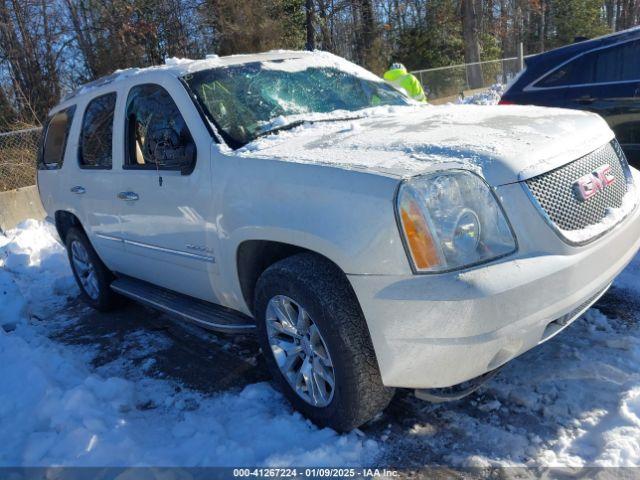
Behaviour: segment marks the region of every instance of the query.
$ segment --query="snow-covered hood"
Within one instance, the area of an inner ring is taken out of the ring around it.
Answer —
[[[237,151],[237,155],[305,163],[326,164],[344,168],[371,171],[401,177],[407,177],[442,168],[467,168],[481,173],[491,185],[497,186],[526,179],[570,162],[598,148],[613,138],[613,133],[599,116],[581,111],[524,106],[445,105],[441,106],[382,107],[362,112],[365,117],[354,120],[331,122],[316,122],[258,139]]]

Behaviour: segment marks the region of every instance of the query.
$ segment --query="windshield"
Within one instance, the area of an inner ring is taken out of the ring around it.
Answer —
[[[381,80],[375,80],[374,76],[367,78],[334,67],[312,66],[292,71],[283,65],[281,70],[277,70],[278,62],[271,61],[266,64],[261,61],[234,66],[215,68],[188,74],[183,78],[207,116],[216,125],[230,145],[235,148],[245,145],[266,132],[279,129],[290,123],[298,124],[301,119],[318,120],[318,115],[341,110],[346,111],[342,118],[350,115],[347,113],[375,106],[407,105],[411,102],[401,93]],[[333,117],[324,116],[324,121]]]

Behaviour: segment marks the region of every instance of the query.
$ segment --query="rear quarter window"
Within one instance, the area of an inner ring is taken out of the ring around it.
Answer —
[[[50,117],[43,132],[42,145],[38,160],[38,169],[57,169],[62,166],[70,129],[75,111],[75,106],[71,106],[66,109],[59,112]]]

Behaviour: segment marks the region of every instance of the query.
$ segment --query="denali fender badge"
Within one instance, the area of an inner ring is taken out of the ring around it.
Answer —
[[[186,244],[186,248],[190,250],[193,250],[201,252],[209,253],[213,253],[213,249],[209,248],[205,246],[190,244]]]
[[[607,164],[599,167],[591,173],[584,176],[575,181],[573,185],[577,198],[581,201],[585,201],[594,196],[608,186],[615,182],[615,177],[611,172],[611,166]]]

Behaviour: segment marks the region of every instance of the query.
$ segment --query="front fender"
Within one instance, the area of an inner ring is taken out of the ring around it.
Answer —
[[[219,250],[221,278],[232,278],[234,285],[227,286],[238,299],[242,298],[237,275],[236,252],[242,243],[249,240],[262,240],[286,243],[319,253],[337,264],[345,273],[355,275],[378,274],[402,275],[412,273],[398,231],[394,210],[394,200],[399,178],[320,165],[226,156],[214,170],[226,174],[217,178],[222,184],[219,188],[214,185],[214,191],[219,192],[218,205],[218,233],[221,239]]]

